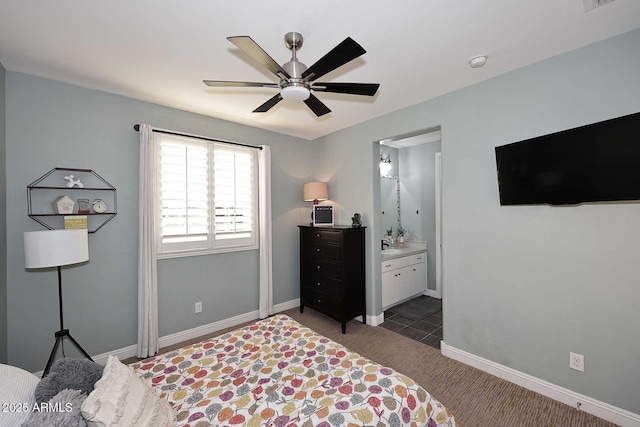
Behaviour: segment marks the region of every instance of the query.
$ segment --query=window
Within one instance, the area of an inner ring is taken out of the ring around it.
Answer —
[[[158,255],[176,256],[227,251],[256,249],[258,245],[257,220],[257,157],[255,149],[167,134],[159,134],[158,172],[159,194],[158,220],[159,242]]]

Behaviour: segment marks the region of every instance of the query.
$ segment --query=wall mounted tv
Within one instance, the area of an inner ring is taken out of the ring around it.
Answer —
[[[640,200],[640,112],[625,116],[551,134],[501,146],[495,148],[500,198],[500,205],[547,204],[556,205],[577,204],[589,202]]]

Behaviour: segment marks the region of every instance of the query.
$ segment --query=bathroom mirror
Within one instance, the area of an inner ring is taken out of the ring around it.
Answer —
[[[398,177],[387,177],[385,176],[380,178],[382,216],[382,224],[383,234],[386,235],[386,230],[393,228],[394,237],[400,224],[400,218],[399,182]]]

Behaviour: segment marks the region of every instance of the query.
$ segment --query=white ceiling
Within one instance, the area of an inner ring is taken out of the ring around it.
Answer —
[[[7,70],[23,72],[308,139],[313,139],[550,57],[640,27],[640,0],[617,0],[586,13],[583,0],[404,0],[395,2],[379,0],[270,1],[158,0],[0,0],[0,61]],[[275,78],[225,39],[229,36],[249,35],[281,65],[291,57],[283,42],[283,35],[292,30],[304,35],[304,44],[297,57],[308,67],[345,38],[350,36],[368,51],[363,56],[323,77],[322,81],[381,83],[376,97],[321,93],[316,94],[333,112],[318,119],[302,102],[282,101],[267,113],[250,112],[276,93],[274,88],[209,88],[202,83],[202,79],[275,82]],[[490,56],[484,68],[470,69],[468,60],[481,53]]]

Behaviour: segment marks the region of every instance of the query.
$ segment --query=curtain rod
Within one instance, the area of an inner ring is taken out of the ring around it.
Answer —
[[[262,147],[245,144],[229,141],[218,139],[210,138],[194,135],[176,132],[164,130],[156,129],[152,129],[153,132],[161,133],[166,134],[193,138],[215,142],[219,142],[233,145],[240,146],[262,150]],[[134,124],[133,129],[138,133],[140,129],[140,124]]]

